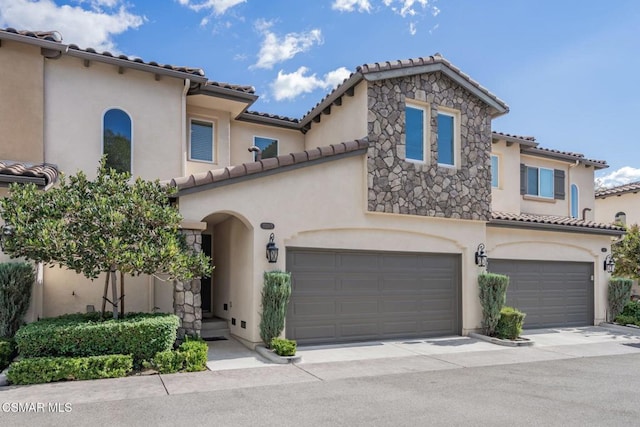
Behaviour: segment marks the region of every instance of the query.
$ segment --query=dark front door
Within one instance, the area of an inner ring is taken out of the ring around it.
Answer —
[[[204,312],[211,312],[211,292],[212,290],[211,281],[212,283],[210,275],[209,277],[203,277],[201,280],[201,288],[202,310]],[[203,234],[202,237],[202,252],[209,257],[211,257],[211,235]]]

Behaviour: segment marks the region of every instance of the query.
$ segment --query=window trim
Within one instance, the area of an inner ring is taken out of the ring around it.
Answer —
[[[531,166],[525,164],[526,171],[525,169],[526,184],[525,195],[530,196],[537,197],[542,199],[551,200],[555,200],[555,169],[539,166]],[[551,172],[551,176],[553,188],[552,189],[551,196],[545,196],[540,194],[541,190],[541,177],[540,170],[546,170]],[[528,178],[528,169],[538,169],[537,177],[538,185],[538,189],[537,194],[533,194],[529,193]]]
[[[274,140],[276,141],[277,145],[276,157],[280,155],[280,138],[276,138],[267,136],[253,134],[253,145],[256,146],[255,141],[256,138],[260,138]],[[253,161],[255,161],[255,160],[256,152],[252,153]]]
[[[414,163],[427,164],[430,158],[429,130],[430,114],[430,105],[426,103],[421,103],[418,101],[411,99],[407,99],[405,102],[405,107],[404,111],[405,115],[405,130],[404,128],[405,136],[405,147],[404,160],[408,162]],[[423,149],[423,159],[415,159],[408,157],[407,152],[407,118],[406,111],[407,107],[410,108],[421,110],[423,114],[423,127],[422,131],[423,133],[422,137]]]
[[[496,182],[497,180],[495,187],[493,184],[493,174],[494,170],[493,165],[493,161],[491,161],[491,183],[491,187],[499,189],[500,187],[500,180],[501,176],[500,172],[501,160],[501,156],[497,154],[490,154],[490,158],[491,160],[495,158],[497,162],[497,166],[495,170],[496,174]]]
[[[212,164],[216,164],[217,160],[216,149],[217,148],[216,139],[217,121],[214,119],[203,118],[192,116],[194,117],[189,117],[188,138],[188,161],[201,163]],[[191,154],[192,141],[191,138],[191,128],[194,121],[206,124],[211,124],[212,130],[212,139],[211,143],[212,161],[199,159],[194,159]]]
[[[579,218],[580,210],[579,186],[573,182],[569,187],[570,216],[573,218]],[[573,194],[573,189],[575,188],[576,199],[574,205]],[[575,216],[574,213],[574,207],[575,209]]]
[[[100,139],[101,143],[100,157],[104,156],[105,152],[104,151],[105,147],[104,146],[105,116],[109,111],[114,110],[119,110],[125,113],[129,117],[131,137],[130,140],[130,174],[133,178],[134,174],[134,123],[133,119],[131,115],[125,108],[118,106],[113,106],[107,108],[103,110],[102,114]]]
[[[438,166],[446,168],[460,168],[461,162],[461,131],[460,126],[461,118],[460,111],[458,110],[442,106],[437,106],[436,124],[437,122],[437,115],[441,114],[452,117],[454,122],[453,137],[453,164],[441,163],[438,158]],[[439,139],[438,132],[436,132],[436,146],[439,146]]]

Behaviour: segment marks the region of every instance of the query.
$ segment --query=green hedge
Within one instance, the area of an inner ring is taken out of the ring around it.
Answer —
[[[0,263],[0,337],[12,338],[22,325],[25,315],[29,307],[33,284],[35,280],[35,274],[32,265],[24,262],[15,262],[11,263]]]
[[[152,368],[163,374],[174,373],[180,371],[194,372],[205,370],[208,357],[208,346],[206,342],[200,338],[194,338],[186,337],[186,341],[182,343],[176,351],[164,351],[156,354],[150,363],[144,363],[145,367]]]
[[[276,354],[280,356],[295,356],[297,344],[295,340],[284,339],[280,338],[274,338],[271,342],[271,347]]]
[[[480,299],[482,310],[482,325],[484,332],[487,336],[496,336],[496,329],[501,316],[500,313],[505,303],[506,297],[506,293],[509,283],[509,277],[504,275],[489,273],[483,273],[478,276],[478,280],[480,295]]]
[[[26,325],[19,330],[15,337],[19,353],[23,357],[74,357],[95,356],[111,354],[131,354],[137,367],[144,360],[150,360],[156,353],[171,349],[175,341],[178,324],[177,316],[170,314],[137,313],[128,315],[125,319],[115,319],[101,320],[98,313],[59,316],[61,317],[45,319]]]
[[[57,358],[43,357],[23,359],[13,363],[7,373],[7,378],[11,384],[17,384],[22,385],[44,383],[66,380],[83,380],[107,378],[114,378],[126,376],[132,370],[133,360],[130,355],[109,355],[105,356],[80,357],[76,358],[59,357]]]
[[[12,339],[0,338],[0,371],[4,370],[10,364],[13,359],[15,355],[15,345]]]
[[[496,328],[496,333],[499,338],[506,339],[516,339],[521,335],[526,314],[512,307],[503,307],[500,313],[500,318]]]
[[[621,314],[615,317],[615,322],[624,325],[628,324],[632,324],[640,326],[640,301],[628,301],[624,307]]]
[[[630,301],[631,291],[633,283],[631,279],[616,277],[610,279],[608,287],[608,297],[611,319],[615,319],[618,315],[622,313],[626,303]]]

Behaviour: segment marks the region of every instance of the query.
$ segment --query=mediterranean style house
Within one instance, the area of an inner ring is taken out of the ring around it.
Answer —
[[[177,312],[187,333],[198,333],[211,318],[223,319],[232,335],[251,347],[258,343],[263,272],[282,269],[292,273],[293,290],[286,321],[286,336],[307,344],[390,338],[466,334],[482,326],[477,277],[484,270],[511,276],[507,302],[527,312],[527,327],[594,325],[606,319],[608,274],[602,267],[612,239],[624,233],[618,226],[595,222],[594,171],[608,165],[583,155],[540,148],[534,138],[492,132],[492,119],[508,112],[508,105],[439,55],[402,61],[362,65],[299,120],[249,110],[257,98],[252,87],[209,81],[202,70],[158,64],[64,44],[56,33],[35,33],[0,29],[0,86],[7,97],[1,105],[0,183],[35,180],[44,189],[55,184],[58,172],[94,174],[100,157],[106,153],[112,166],[146,179],[159,179],[177,188],[177,201],[190,241],[212,257],[214,276],[186,284],[165,283],[153,277],[127,278],[127,310]],[[81,311],[101,303],[101,284],[55,267],[42,272],[32,310],[34,318]],[[266,245],[279,248],[277,260],[266,257]]]

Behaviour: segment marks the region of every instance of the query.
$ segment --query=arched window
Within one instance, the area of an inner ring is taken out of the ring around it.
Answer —
[[[579,212],[579,194],[578,187],[576,184],[572,184],[570,188],[570,199],[571,217],[576,218],[578,218]]]
[[[113,168],[120,172],[127,172],[131,173],[132,153],[132,122],[130,116],[124,111],[120,109],[111,109],[105,112],[103,119],[103,153],[107,156],[106,163],[107,167]]]
[[[625,212],[617,212],[615,216],[615,222],[624,225],[626,225],[626,216]]]

